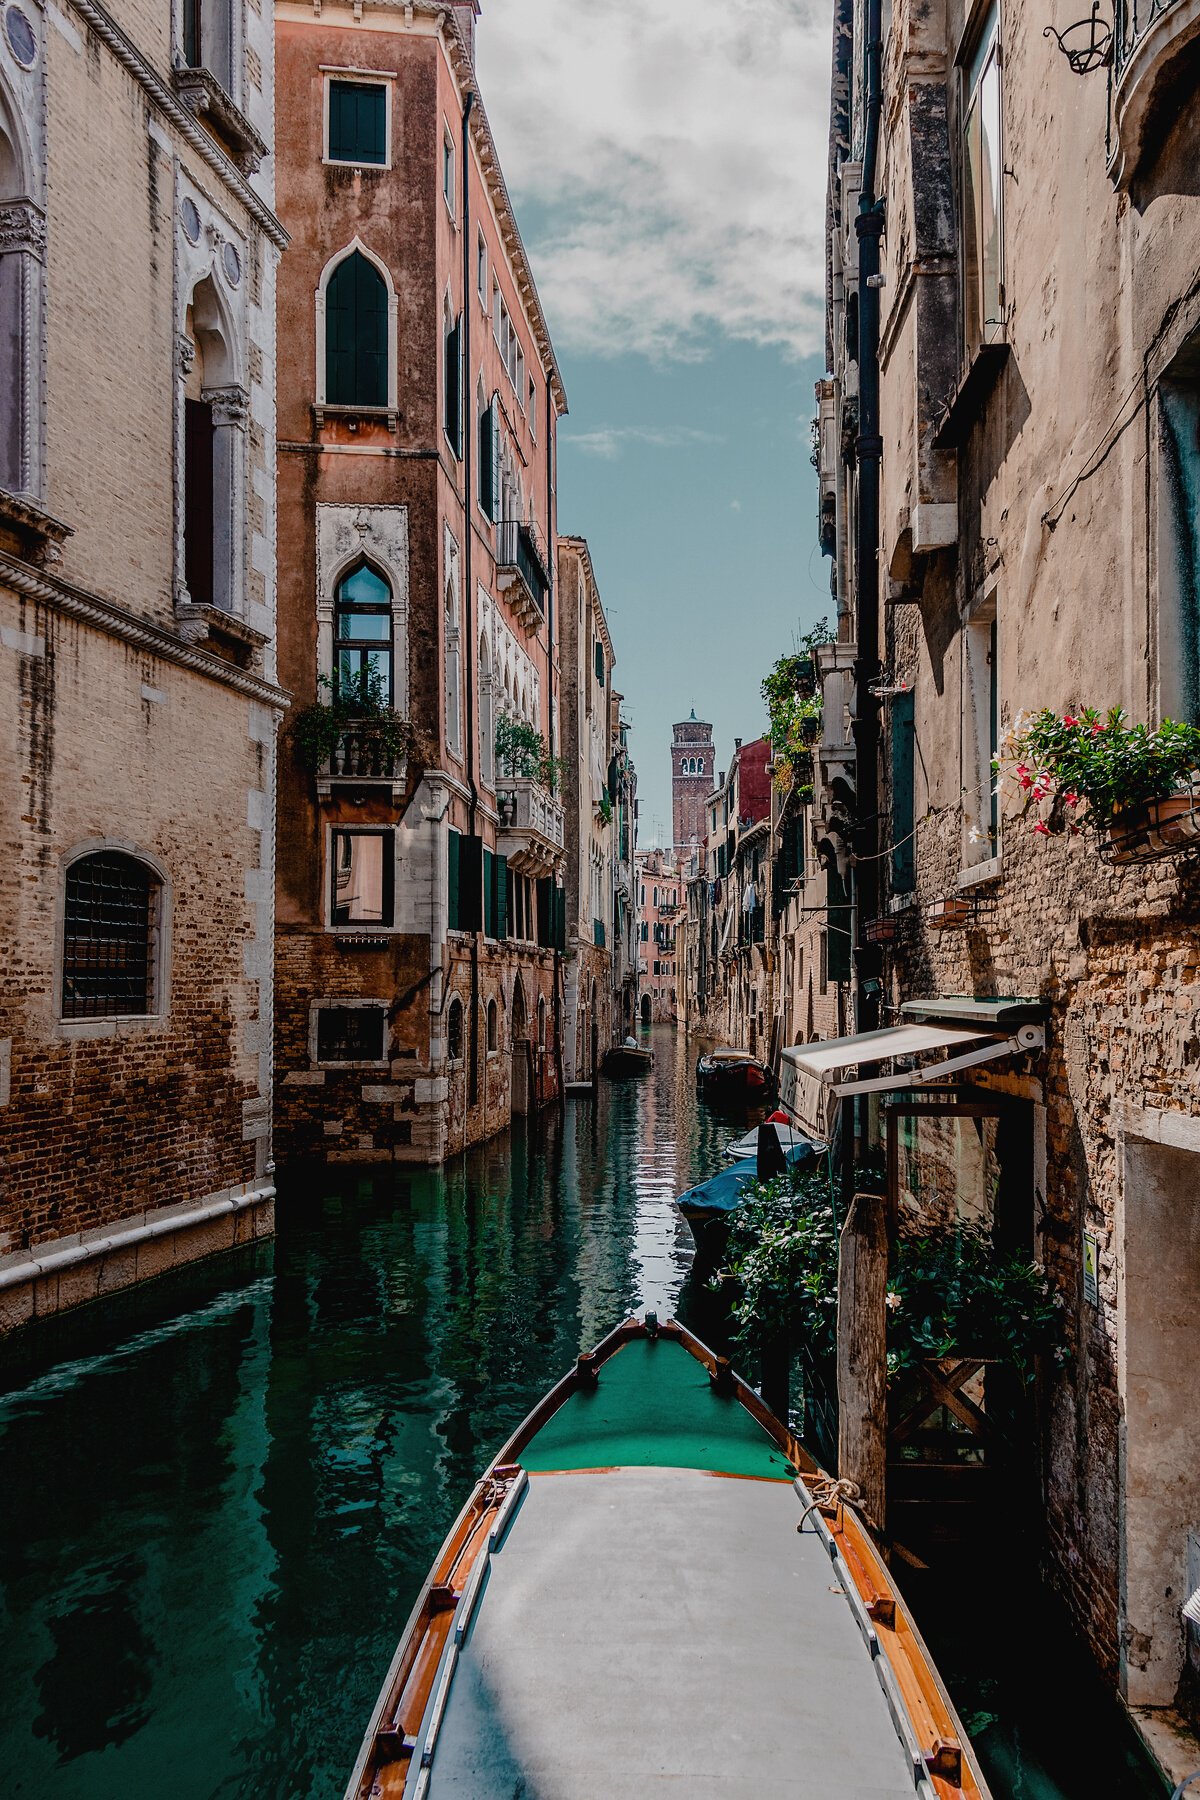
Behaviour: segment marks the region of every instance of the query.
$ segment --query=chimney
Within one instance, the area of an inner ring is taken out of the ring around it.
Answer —
[[[480,0],[449,0],[470,56],[473,63],[474,51],[475,21],[480,11]]]

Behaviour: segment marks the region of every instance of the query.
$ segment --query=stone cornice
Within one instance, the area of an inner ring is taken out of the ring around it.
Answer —
[[[70,5],[92,31],[107,47],[173,127],[227,184],[275,247],[282,251],[291,240],[277,216],[208,132],[196,120],[98,0],[69,0]]]
[[[140,618],[121,607],[34,568],[13,557],[0,553],[0,584],[160,659],[196,672],[282,713],[290,704],[290,696],[274,684],[235,667],[222,658],[189,643],[170,631]]]

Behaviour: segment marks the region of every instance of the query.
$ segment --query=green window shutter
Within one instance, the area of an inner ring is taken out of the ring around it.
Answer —
[[[483,861],[484,849],[481,837],[465,834],[460,837],[459,852],[459,929],[476,932],[483,930]]]
[[[499,489],[501,456],[500,451],[500,407],[498,394],[494,394],[489,408],[491,448],[490,453],[490,468],[491,478],[489,502],[486,508],[489,517],[493,520],[498,518],[500,511]]]
[[[496,854],[492,861],[494,897],[493,906],[495,928],[493,934],[498,940],[506,940],[508,936],[508,881],[507,860],[504,856]]]
[[[914,795],[915,697],[911,690],[893,698],[890,712],[891,742],[892,855],[891,860],[892,892],[898,894],[911,892],[915,885]]]
[[[447,921],[449,929],[460,929],[459,848],[461,839],[458,832],[452,829],[448,832],[448,886]]]
[[[537,928],[537,944],[543,948],[551,948],[553,943],[554,923],[554,883],[551,877],[538,878],[536,898]]]
[[[329,130],[328,155],[331,160],[366,165],[382,165],[386,163],[386,92],[383,85],[332,81],[329,87]]]
[[[357,251],[338,264],[326,288],[326,401],[331,405],[387,407],[388,402],[388,341],[389,313],[387,289],[382,275]]]
[[[566,934],[566,894],[565,889],[556,886],[553,890],[555,901],[555,930],[553,947],[560,951],[565,951],[567,943]]]
[[[461,432],[462,321],[460,314],[454,325],[445,337],[445,372],[444,421],[446,434],[457,455],[462,456]]]
[[[494,863],[495,859],[493,853],[485,848],[483,852],[483,888],[484,930],[486,937],[496,938],[495,879]]]
[[[837,982],[849,982],[851,973],[851,911],[849,889],[834,865],[827,871],[828,959],[828,979]]]
[[[493,407],[489,406],[480,414],[479,429],[479,456],[478,497],[480,506],[488,516],[492,518],[492,507],[494,479]]]

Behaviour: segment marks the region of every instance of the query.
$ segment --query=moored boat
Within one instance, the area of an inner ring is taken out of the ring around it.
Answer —
[[[763,1121],[764,1126],[773,1127],[783,1153],[815,1144],[815,1140],[791,1124],[786,1113],[776,1112]],[[736,1162],[753,1161],[757,1158],[759,1147],[759,1126],[755,1126],[740,1138],[725,1146],[722,1154],[726,1160]]]
[[[691,1231],[698,1255],[704,1261],[714,1260],[723,1250],[731,1219],[741,1205],[746,1190],[760,1178],[755,1153],[753,1149],[749,1158],[741,1157],[705,1181],[694,1186],[677,1197],[676,1206]],[[824,1152],[823,1147],[797,1133],[795,1142],[780,1152],[785,1168],[800,1168],[816,1163]],[[754,1140],[760,1128],[747,1135]]]
[[[730,1047],[719,1047],[702,1055],[697,1062],[696,1073],[697,1085],[705,1099],[716,1104],[733,1104],[753,1106],[769,1104],[776,1090],[775,1078],[767,1067],[743,1051]]]
[[[576,1800],[653,1791],[744,1800],[774,1792],[807,1797],[916,1794],[919,1800],[986,1800],[987,1791],[954,1709],[864,1522],[798,1442],[729,1367],[678,1324],[649,1315],[622,1323],[554,1387],[490,1464],[442,1547],[392,1662],[346,1792],[346,1800],[497,1800],[520,1792]]]
[[[638,1045],[633,1039],[627,1039],[621,1044],[607,1050],[601,1062],[601,1071],[606,1077],[617,1078],[647,1072],[653,1065],[653,1051]]]

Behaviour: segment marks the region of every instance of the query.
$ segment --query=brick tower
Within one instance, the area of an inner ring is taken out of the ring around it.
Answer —
[[[673,841],[677,857],[685,857],[692,847],[703,843],[706,836],[704,804],[715,783],[715,756],[711,723],[698,721],[694,708],[688,720],[674,725],[672,747]]]

